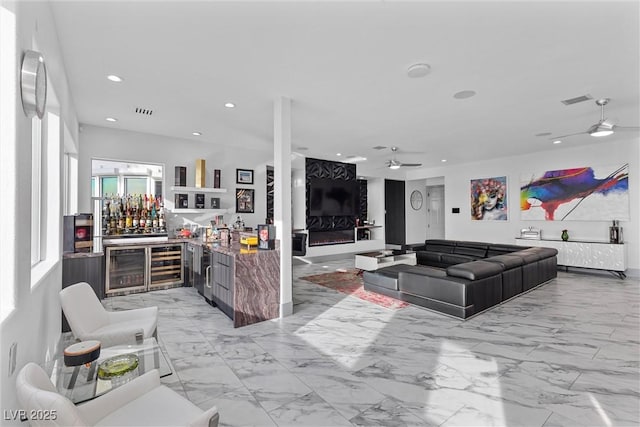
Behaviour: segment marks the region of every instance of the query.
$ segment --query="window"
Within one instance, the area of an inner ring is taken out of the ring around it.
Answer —
[[[42,196],[42,177],[41,173],[42,169],[42,121],[35,116],[32,118],[32,159],[31,200],[31,265],[32,267],[38,263],[43,259],[43,253],[41,245]]]
[[[64,185],[63,187],[64,191],[63,198],[64,214],[69,215],[77,213],[77,194],[78,190],[77,186],[78,168],[78,160],[76,155],[69,153],[65,153],[64,158]]]
[[[124,194],[148,194],[148,178],[144,177],[145,178],[138,178],[126,177],[125,180],[125,189]]]
[[[118,177],[114,176],[110,176],[106,177],[101,177],[101,191],[98,193],[94,192],[93,194],[105,197],[109,195],[113,195],[118,194]]]
[[[62,156],[61,158],[60,117],[56,112],[48,111],[41,121],[36,118],[32,119],[32,138],[31,227],[31,287],[35,286],[50,270],[60,259],[61,223],[61,190],[62,186],[61,173]],[[56,108],[57,99],[50,89],[50,110]]]

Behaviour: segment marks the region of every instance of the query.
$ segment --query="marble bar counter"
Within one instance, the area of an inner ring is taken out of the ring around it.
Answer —
[[[211,251],[211,272],[209,276],[209,283],[205,283],[205,297],[207,297],[207,285],[211,294],[210,300],[215,304],[229,317],[233,320],[234,327],[239,327],[279,317],[280,295],[280,256],[279,245],[273,250],[244,249],[237,242],[227,246],[214,243],[203,245]]]

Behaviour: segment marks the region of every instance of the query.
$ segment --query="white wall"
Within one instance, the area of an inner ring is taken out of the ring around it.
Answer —
[[[406,181],[405,188],[405,192],[406,244],[423,243],[427,237],[427,219],[426,186],[426,179]],[[410,202],[410,198],[411,194],[414,190],[418,190],[422,194],[423,200],[422,206],[418,210],[414,210]]]
[[[51,269],[31,288],[30,244],[31,188],[31,120],[24,115],[21,105],[17,66],[15,74],[9,78],[16,78],[14,94],[3,93],[2,98],[12,96],[15,107],[15,135],[2,141],[4,157],[14,152],[14,176],[2,182],[2,194],[11,196],[3,199],[5,214],[3,218],[16,237],[8,241],[0,237],[1,257],[11,269],[3,271],[0,286],[13,288],[15,299],[14,306],[2,321],[0,329],[0,399],[2,410],[15,410],[19,408],[16,398],[15,387],[16,373],[28,362],[43,363],[53,355],[60,336],[61,324],[61,314],[58,294],[61,288],[62,267],[59,257],[55,258]],[[60,115],[71,136],[77,135],[76,113],[71,99],[65,71],[48,2],[2,2],[1,6],[15,15],[17,32],[15,65],[19,66],[24,50],[33,48],[34,41],[45,59],[50,87],[55,90]],[[17,343],[17,361],[15,374],[9,374],[9,349],[12,343]],[[52,232],[60,236],[62,231],[62,218]],[[50,191],[59,192],[62,180],[60,176],[60,183],[52,185]],[[50,153],[60,159],[60,171],[62,168],[61,149],[59,153]],[[3,419],[2,423],[20,425],[21,423]],[[61,215],[61,211],[53,214]]]
[[[572,239],[584,239],[608,240],[608,228],[611,221],[524,221],[520,219],[519,200],[520,175],[528,173],[585,166],[614,165],[629,164],[630,221],[621,222],[624,232],[625,244],[628,244],[629,267],[636,270],[640,268],[640,164],[640,145],[637,138],[614,140],[603,138],[600,142],[579,147],[561,148],[535,153],[529,155],[500,158],[489,161],[412,171],[408,175],[408,179],[416,179],[445,176],[445,235],[447,239],[474,240],[503,243],[514,243],[514,238],[519,235],[521,229],[531,226],[541,229],[543,236],[558,238],[562,229],[568,229]],[[493,176],[508,176],[508,190],[509,220],[505,222],[501,221],[471,221],[469,210],[469,181],[474,178],[490,177]],[[460,207],[460,214],[451,214],[452,207]]]
[[[266,165],[273,165],[273,152],[268,153],[241,149],[243,141],[238,141],[235,149],[224,146],[219,146],[206,140],[196,141],[87,125],[83,125],[80,135],[79,174],[79,211],[84,212],[91,212],[90,197],[91,158],[96,158],[155,163],[164,164],[164,182],[165,206],[170,209],[174,207],[174,192],[169,189],[175,182],[175,166],[187,166],[187,186],[193,187],[195,183],[195,169],[196,159],[205,159],[206,173],[206,186],[213,188],[213,169],[221,169],[221,188],[226,188],[228,193],[204,193],[207,208],[211,197],[221,197],[221,208],[230,211],[223,216],[227,223],[235,222],[235,188],[255,189],[254,214],[245,213],[240,214],[246,226],[254,227],[265,222],[266,214]],[[180,214],[168,216],[168,227],[179,227],[190,224],[209,225],[214,214],[199,213],[195,214]],[[254,185],[236,184],[236,168],[254,170]],[[189,192],[189,208],[194,206],[194,194]]]

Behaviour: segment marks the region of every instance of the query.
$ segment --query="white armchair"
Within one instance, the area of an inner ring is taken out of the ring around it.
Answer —
[[[42,368],[34,363],[28,363],[18,374],[16,384],[18,400],[27,414],[44,414],[48,417],[35,417],[30,420],[32,426],[169,426],[214,427],[218,426],[219,416],[216,406],[203,411],[188,400],[160,383],[158,371],[153,370],[88,402],[76,406],[68,399],[58,393]]]
[[[74,336],[80,340],[99,340],[104,347],[135,342],[138,334],[143,339],[151,337],[157,337],[157,327],[158,307],[150,307],[121,311],[106,311],[89,284],[85,282],[80,282],[60,290],[60,299],[63,310]]]

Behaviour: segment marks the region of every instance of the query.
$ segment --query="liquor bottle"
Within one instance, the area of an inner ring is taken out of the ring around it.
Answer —
[[[130,232],[132,230],[133,226],[133,219],[130,207],[128,210],[127,208],[125,219],[125,228],[127,232]]]
[[[140,222],[139,212],[137,206],[134,205],[134,211],[132,225],[134,232],[137,232],[139,227],[139,220]]]
[[[139,228],[143,233],[146,226],[146,211],[143,209],[140,216],[139,221]]]
[[[155,233],[156,230],[157,231],[159,224],[159,222],[155,204],[153,204],[152,207],[152,214],[151,212],[152,220],[152,227]]]
[[[110,205],[110,218],[109,216],[110,224],[110,231],[115,234],[117,225],[116,222],[116,210],[115,199],[112,199],[112,201]]]
[[[147,211],[147,214],[145,226],[145,231],[146,233],[150,233],[152,230],[152,220],[150,211]]]
[[[123,213],[119,211],[118,213],[117,232],[119,234],[121,234],[124,230],[125,224],[125,220],[122,214]]]
[[[164,209],[161,205],[160,210],[160,212],[158,222],[158,226],[161,232],[165,232],[166,231],[165,220]]]

